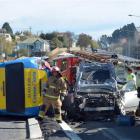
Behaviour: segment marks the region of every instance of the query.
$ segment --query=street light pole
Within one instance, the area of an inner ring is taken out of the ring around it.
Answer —
[[[140,17],[140,16],[136,15],[129,14],[128,16],[133,17]]]

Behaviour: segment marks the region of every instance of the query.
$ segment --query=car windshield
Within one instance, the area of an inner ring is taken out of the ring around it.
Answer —
[[[119,80],[123,81],[127,80],[126,79],[125,67],[123,66],[119,66],[115,68],[116,76],[117,76]]]
[[[110,79],[110,74],[109,70],[100,69],[98,70],[94,71],[96,70],[84,71],[82,74],[81,80],[84,80],[92,82],[97,81],[99,83],[103,83],[108,79]]]

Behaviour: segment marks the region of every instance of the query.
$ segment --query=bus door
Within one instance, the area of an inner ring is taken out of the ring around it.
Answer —
[[[24,84],[24,67],[23,63],[16,63],[12,64],[8,64],[5,66],[5,70],[6,86],[6,111],[8,112],[17,113],[21,113],[25,111],[25,101]]]
[[[48,77],[47,73],[43,70],[38,70],[39,76],[39,91],[40,95],[38,99],[38,104],[41,105],[42,105],[42,100],[43,102],[42,97],[42,91],[46,88],[48,79]]]

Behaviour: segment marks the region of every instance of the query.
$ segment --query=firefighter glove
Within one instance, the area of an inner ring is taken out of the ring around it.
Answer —
[[[60,100],[63,102],[65,98],[63,95],[60,95]]]

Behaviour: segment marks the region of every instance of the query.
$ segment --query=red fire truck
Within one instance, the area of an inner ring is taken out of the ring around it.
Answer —
[[[55,57],[57,58],[53,59],[54,65],[58,66],[61,70],[63,76],[66,77],[66,78],[69,82],[70,85],[74,85],[75,84],[76,72],[76,66],[78,66],[80,61],[82,60],[78,57],[73,55],[65,55],[67,56],[63,56]]]

